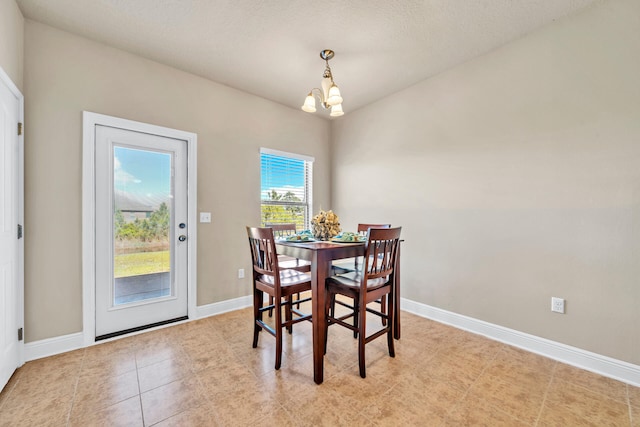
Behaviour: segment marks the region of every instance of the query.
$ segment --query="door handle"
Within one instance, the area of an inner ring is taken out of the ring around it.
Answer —
[[[180,235],[178,238],[178,239],[180,242],[184,242],[187,238],[186,235]]]

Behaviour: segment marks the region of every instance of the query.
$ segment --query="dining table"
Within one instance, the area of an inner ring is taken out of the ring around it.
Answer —
[[[326,325],[325,308],[325,279],[330,276],[332,261],[340,259],[360,257],[365,254],[366,244],[362,242],[349,242],[315,241],[300,242],[281,240],[276,242],[276,249],[279,254],[310,261],[311,265],[312,319],[314,382],[318,384],[323,383],[324,365],[324,346]],[[395,340],[400,338],[400,288],[399,284],[400,272],[399,264],[400,256],[400,250],[398,246],[397,259],[395,269],[395,315],[393,320],[394,336]]]

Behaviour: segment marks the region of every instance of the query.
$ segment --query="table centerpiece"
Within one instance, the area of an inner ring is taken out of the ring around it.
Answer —
[[[329,240],[341,232],[339,218],[332,210],[326,211],[321,210],[318,214],[313,217],[311,222],[312,226],[312,233],[315,238],[319,240]]]

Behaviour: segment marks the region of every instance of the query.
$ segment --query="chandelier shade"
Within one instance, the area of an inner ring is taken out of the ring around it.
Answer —
[[[341,96],[339,89],[334,83],[330,88],[328,96],[327,103],[328,104],[332,106],[338,105],[342,103],[343,99]]]
[[[316,104],[315,99],[312,93],[310,92],[307,96],[303,105],[302,108],[303,111],[312,113],[316,111]]]
[[[330,117],[331,116],[333,117],[342,116],[344,113],[342,109],[342,104],[338,104],[331,107]]]

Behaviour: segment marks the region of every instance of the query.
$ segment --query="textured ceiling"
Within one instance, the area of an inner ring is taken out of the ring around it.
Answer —
[[[325,64],[318,54],[323,49],[333,49],[337,54],[330,62],[335,81],[344,96],[343,108],[347,113],[498,47],[566,15],[572,14],[594,2],[590,0],[329,0],[322,1],[310,0],[16,0],[25,17],[98,41],[294,108],[300,108],[309,89],[319,86]]]

